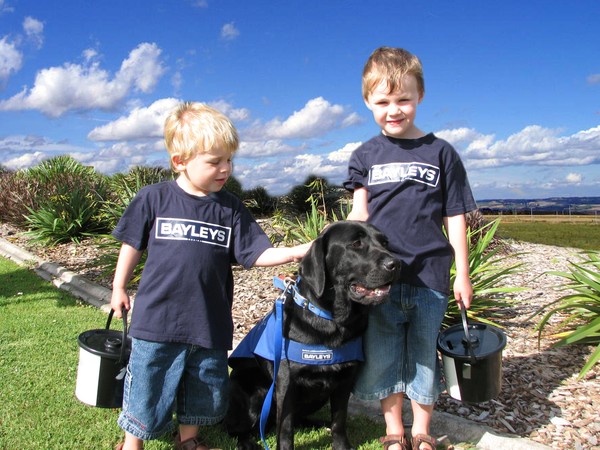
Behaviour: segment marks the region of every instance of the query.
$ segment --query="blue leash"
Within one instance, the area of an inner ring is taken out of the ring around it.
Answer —
[[[295,303],[299,306],[309,310],[314,314],[322,318],[329,320],[334,320],[331,313],[320,308],[312,303],[301,295],[296,284],[300,281],[300,277],[296,282],[290,279],[283,280],[278,277],[274,277],[273,282],[275,287],[280,289],[284,292],[276,299],[275,308],[275,324],[273,366],[273,382],[266,396],[262,407],[260,419],[260,433],[263,444],[266,450],[269,450],[265,435],[266,426],[272,402],[275,386],[277,376],[281,359],[283,344],[283,306],[288,293],[291,293]]]
[[[263,444],[266,450],[270,450],[266,441],[265,434],[266,426],[274,393],[275,383],[277,376],[282,353],[283,333],[283,304],[284,304],[287,292],[291,290],[291,286],[293,285],[293,281],[287,281],[285,285],[282,293],[277,299],[275,305],[275,310],[276,330],[274,338],[274,356],[273,381],[264,401],[261,412],[260,421],[260,433]]]

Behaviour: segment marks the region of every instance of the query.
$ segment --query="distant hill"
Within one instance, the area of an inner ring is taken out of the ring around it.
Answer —
[[[477,201],[480,211],[484,214],[489,213],[493,214],[503,212],[509,212],[519,214],[529,213],[544,214],[596,214],[600,212],[600,197],[553,197],[542,199],[489,199]]]

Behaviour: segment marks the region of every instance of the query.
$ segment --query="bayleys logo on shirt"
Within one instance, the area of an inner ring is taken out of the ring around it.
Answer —
[[[184,219],[164,218],[157,218],[155,235],[156,239],[181,240],[187,240],[217,245],[225,247],[229,247],[231,232],[230,228],[204,222]]]
[[[373,185],[394,182],[401,183],[410,180],[429,185],[433,187],[437,186],[440,176],[440,168],[429,164],[418,162],[409,162],[407,163],[392,163],[376,165],[372,166],[369,172],[369,179],[368,184]]]

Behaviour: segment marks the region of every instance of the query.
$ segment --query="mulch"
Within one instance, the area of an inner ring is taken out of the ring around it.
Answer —
[[[573,249],[527,243],[511,242],[506,245],[510,255],[506,263],[523,262],[525,270],[504,280],[505,285],[529,287],[527,291],[511,294],[513,307],[500,311],[499,323],[507,337],[507,345],[503,352],[503,386],[500,394],[496,399],[477,405],[464,403],[443,394],[437,404],[436,409],[463,417],[501,432],[522,436],[555,449],[581,449],[600,450],[600,421],[597,416],[600,409],[600,367],[598,363],[581,381],[577,377],[579,370],[594,348],[590,346],[551,347],[555,340],[548,334],[543,335],[539,343],[534,328],[538,318],[530,318],[535,311],[565,293],[556,288],[563,280],[547,273],[552,270],[566,270],[570,261],[578,260],[578,249]],[[296,265],[288,265],[272,268],[234,269],[235,288],[233,313],[235,326],[235,342],[239,341],[258,320],[271,309],[278,292],[272,286],[272,277],[279,274],[294,272]],[[110,288],[111,280],[109,275],[102,276],[95,263],[103,250],[89,240],[78,244],[63,244],[51,249],[36,245],[21,234],[19,230],[6,224],[0,224],[0,236],[49,261],[55,262],[100,284]]]

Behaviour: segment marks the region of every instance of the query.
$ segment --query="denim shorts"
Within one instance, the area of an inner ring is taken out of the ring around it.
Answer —
[[[124,389],[123,408],[118,420],[119,427],[144,441],[155,439],[173,430],[173,413],[176,412],[178,423],[186,425],[213,425],[223,420],[227,408],[228,382],[227,351],[208,349],[188,344],[151,342],[133,338],[132,343],[132,350],[127,370]]]
[[[364,340],[365,361],[359,372],[353,393],[358,398],[364,400],[380,400],[397,393],[405,393],[408,398],[424,405],[434,404],[443,389],[440,364],[437,352],[437,340],[439,331],[448,303],[448,296],[432,289],[404,284],[395,284],[392,288],[389,301],[374,307],[370,311],[368,328]]]

